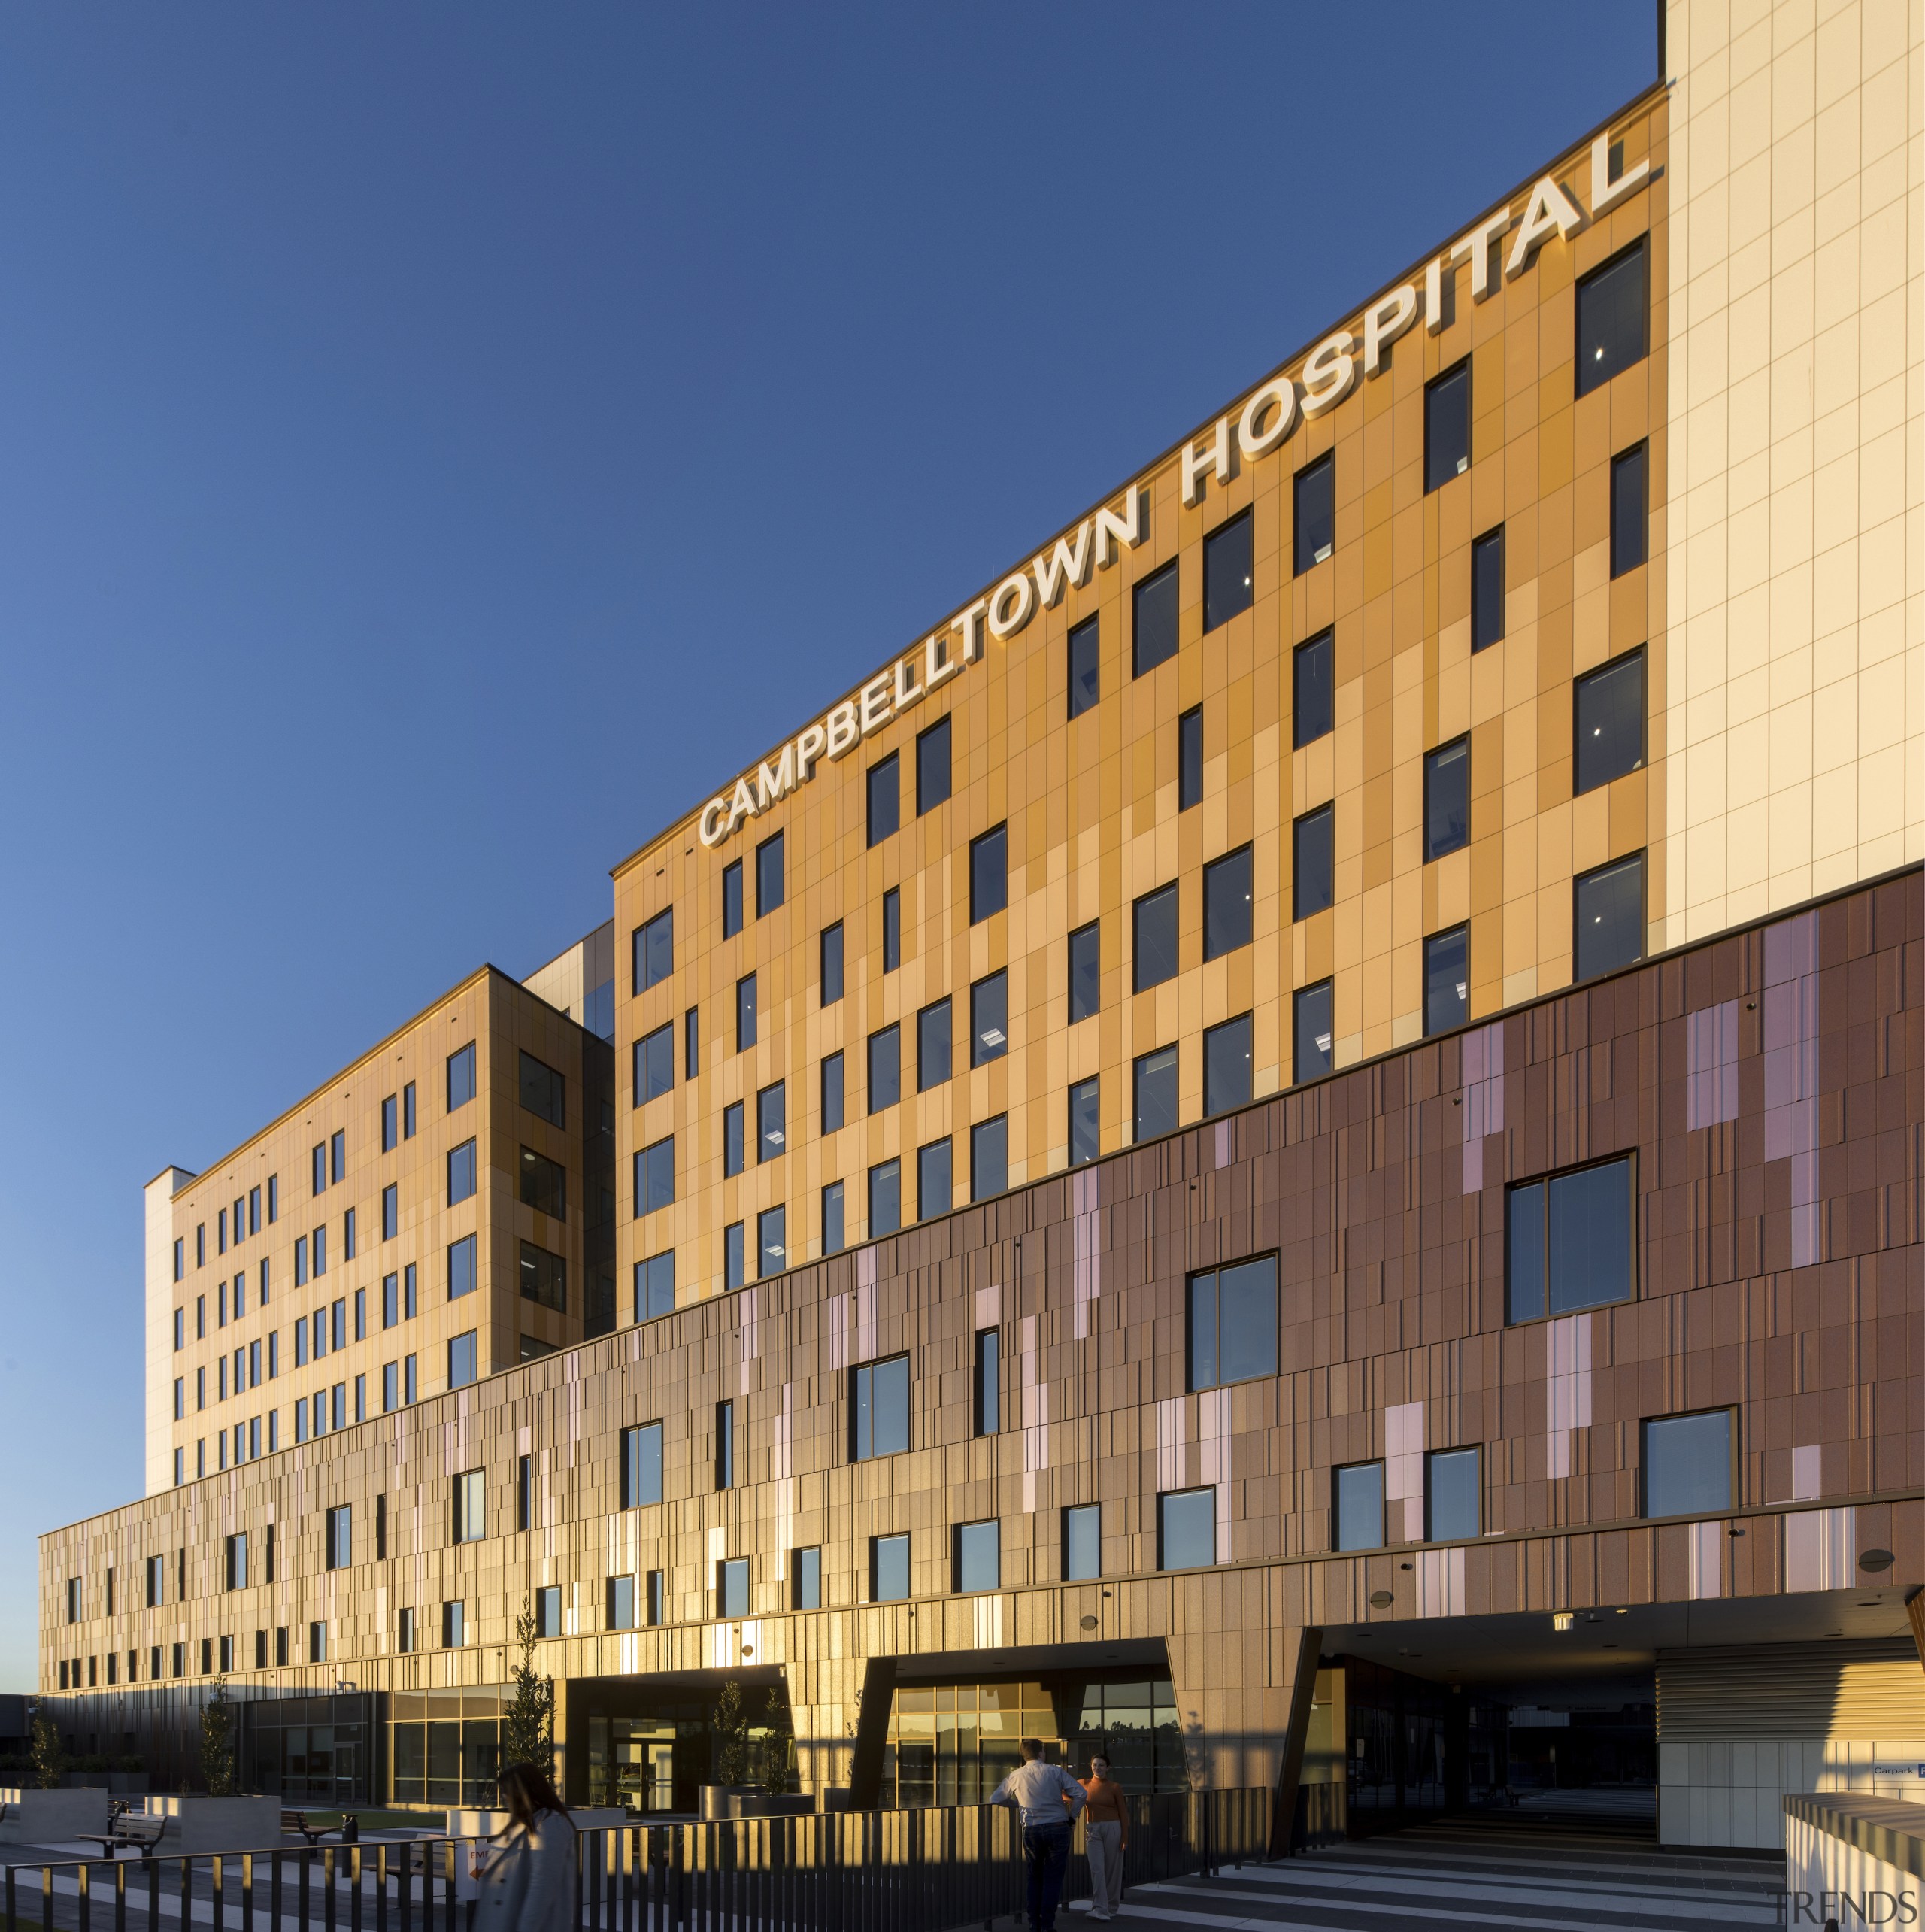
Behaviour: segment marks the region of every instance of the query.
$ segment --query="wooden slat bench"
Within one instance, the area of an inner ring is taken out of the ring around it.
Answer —
[[[81,1841],[99,1843],[108,1858],[117,1857],[122,1848],[138,1848],[143,1858],[150,1858],[159,1844],[169,1821],[165,1816],[124,1810],[114,1818],[107,1834],[77,1833]]]

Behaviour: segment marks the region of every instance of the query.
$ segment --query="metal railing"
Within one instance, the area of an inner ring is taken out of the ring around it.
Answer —
[[[1026,1880],[1017,1815],[1008,1808],[979,1806],[628,1826],[581,1833],[577,1922],[585,1932],[950,1932],[990,1924],[1023,1909]],[[5,1932],[469,1932],[471,1849],[489,1841],[441,1837],[192,1855],[162,1855],[8,1864],[4,1873]],[[1183,1794],[1133,1799],[1124,1885],[1184,1876],[1209,1877],[1226,1864],[1263,1859],[1269,1841],[1272,1793],[1258,1789]],[[1065,1902],[1088,1894],[1089,1876],[1079,1825],[1064,1886]]]

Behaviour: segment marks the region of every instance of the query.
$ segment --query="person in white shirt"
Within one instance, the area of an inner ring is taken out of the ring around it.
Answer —
[[[1053,1932],[1062,1884],[1069,1852],[1072,1821],[1083,1809],[1087,1797],[1081,1785],[1060,1767],[1042,1761],[1043,1745],[1038,1739],[1026,1737],[1020,1741],[1025,1761],[1002,1781],[988,1801],[1014,1806],[1019,1810],[1028,1873],[1029,1922],[1032,1932]]]

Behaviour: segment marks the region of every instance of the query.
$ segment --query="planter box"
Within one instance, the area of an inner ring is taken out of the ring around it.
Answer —
[[[144,1772],[115,1772],[100,1773],[71,1772],[63,1775],[62,1783],[66,1788],[102,1788],[114,1795],[144,1795],[149,1789],[149,1775]]]
[[[50,1845],[70,1843],[82,1833],[104,1834],[108,1829],[109,1794],[104,1788],[0,1788],[0,1800],[8,1806],[7,1816],[0,1821],[0,1843]]]
[[[149,1794],[145,1804],[146,1815],[164,1816],[169,1821],[158,1850],[162,1855],[176,1855],[278,1849],[282,1844],[280,1798],[270,1797],[208,1797],[186,1794]]]

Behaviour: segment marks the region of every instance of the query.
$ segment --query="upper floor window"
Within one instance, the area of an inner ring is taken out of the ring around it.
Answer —
[[[1157,1567],[1160,1571],[1209,1567],[1217,1562],[1215,1490],[1214,1486],[1161,1494],[1157,1499]]]
[[[1249,1103],[1253,1094],[1253,1017],[1247,1013],[1205,1030],[1203,1037],[1204,1112],[1211,1117]]]
[[[345,1132],[338,1130],[330,1136],[330,1184],[338,1184],[345,1178]]]
[[[1068,936],[1068,1020],[1072,1024],[1100,1011],[1100,947],[1099,922],[1093,921]]]
[[[1425,488],[1427,493],[1469,470],[1471,459],[1471,365],[1468,359],[1429,382],[1425,390]]]
[[[898,754],[892,753],[869,768],[866,776],[867,844],[872,848],[893,835],[899,827],[900,813]]]
[[[1424,856],[1427,863],[1469,843],[1469,739],[1463,737],[1426,755],[1424,769]]]
[[[1251,513],[1247,508],[1213,530],[1204,540],[1204,630],[1208,632],[1251,606],[1253,601],[1253,532]]]
[[[1008,1117],[1006,1114],[975,1124],[970,1130],[971,1174],[970,1197],[973,1203],[986,1200],[1008,1190]]]
[[[1610,575],[1614,579],[1645,563],[1647,555],[1647,444],[1642,442],[1613,458],[1611,470],[1610,538]]]
[[[1480,1451],[1475,1447],[1430,1451],[1425,1458],[1425,1537],[1430,1542],[1465,1540],[1478,1537],[1481,1533]]]
[[[632,1050],[635,1105],[643,1105],[672,1090],[674,1080],[675,1039],[672,1021],[635,1042]]]
[[[476,1090],[475,1043],[471,1042],[448,1057],[446,1064],[447,1110],[451,1113],[474,1099]]]
[[[1424,948],[1425,1033],[1429,1036],[1448,1031],[1462,1024],[1468,1016],[1468,927],[1460,925],[1426,939]]]
[[[757,1037],[757,982],[755,973],[750,973],[738,980],[736,989],[736,1051],[740,1052],[755,1045]]]
[[[635,1156],[636,1211],[638,1216],[650,1213],[672,1203],[675,1199],[674,1137],[668,1135],[645,1148]]]
[[[868,1111],[872,1115],[896,1103],[900,1099],[901,1078],[899,1024],[893,1024],[870,1035],[867,1044]]]
[[[670,908],[663,910],[635,929],[632,936],[632,968],[633,990],[638,994],[671,976],[674,968],[673,910]]]
[[[447,1386],[451,1389],[472,1385],[478,1378],[477,1332],[474,1330],[450,1339],[447,1345]],[[411,1365],[414,1358],[408,1358]]]
[[[176,1283],[183,1280],[186,1270],[184,1257],[184,1238],[176,1238],[173,1245],[173,1278]]]
[[[1274,1375],[1278,1372],[1277,1259],[1265,1257],[1191,1276],[1189,1284],[1189,1388],[1193,1391]]]
[[[380,1123],[380,1145],[383,1152],[393,1151],[399,1142],[399,1109],[397,1096],[391,1095],[384,1099],[381,1104]]]
[[[1000,1588],[999,1522],[993,1519],[956,1525],[953,1556],[953,1583],[958,1593],[975,1593],[994,1591]]]
[[[909,1448],[910,1386],[909,1358],[906,1354],[856,1366],[851,1372],[850,1459],[859,1461],[904,1451]]]
[[[672,1312],[675,1306],[675,1256],[671,1250],[635,1263],[635,1321],[638,1323]]]
[[[350,1567],[353,1561],[352,1505],[345,1503],[326,1511],[326,1567],[329,1570]]]
[[[1300,575],[1331,556],[1334,545],[1334,456],[1328,453],[1297,472],[1293,480],[1293,575]]]
[[[826,1134],[839,1130],[844,1121],[844,1060],[841,1051],[825,1056],[820,1066],[820,1132]]]
[[[447,1157],[447,1200],[450,1206],[471,1197],[477,1191],[477,1173],[476,1142],[472,1138],[450,1150]],[[316,1272],[321,1272],[317,1261]]]
[[[1341,1466],[1332,1472],[1335,1548],[1341,1551],[1381,1548],[1384,1542],[1384,1469],[1381,1460]]]
[[[1208,961],[1252,943],[1253,849],[1247,845],[1208,864],[1204,869],[1204,959]]]
[[[1092,1580],[1101,1576],[1100,1505],[1091,1504],[1067,1507],[1063,1510],[1062,1523],[1063,1575],[1066,1580]]]
[[[743,872],[741,860],[736,860],[724,867],[721,878],[723,936],[725,939],[741,932],[744,921]]]
[[[1177,654],[1179,641],[1178,563],[1175,559],[1137,583],[1132,590],[1132,648],[1134,675],[1140,677]]]
[[[901,896],[899,888],[891,887],[884,891],[881,902],[881,937],[883,971],[886,974],[899,969],[902,960]]]
[[[1641,238],[1578,283],[1576,295],[1576,394],[1584,396],[1646,355],[1646,259],[1644,237]]]
[[[1513,1185],[1507,1192],[1506,1275],[1507,1320],[1514,1324],[1629,1300],[1635,1292],[1632,1161],[1626,1157]]]
[[[1729,1409],[1645,1420],[1642,1427],[1641,1458],[1644,1515],[1648,1517],[1720,1515],[1734,1507],[1732,1413]]]
[[[1575,681],[1573,702],[1575,792],[1582,795],[1641,767],[1644,761],[1645,733],[1645,653],[1642,648],[1612,660]]]
[[[564,1075],[523,1050],[519,1057],[520,1105],[559,1128],[565,1126],[565,1082]]]
[[[1294,1079],[1299,1083],[1330,1072],[1333,1064],[1332,981],[1326,980],[1298,990],[1294,996]]]
[[[838,921],[823,930],[820,938],[820,1004],[826,1008],[840,1001],[844,993],[844,930],[841,922]]]
[[[742,1172],[745,1163],[745,1103],[738,1100],[725,1106],[723,1118],[723,1152],[724,1177],[729,1178]]]
[[[784,834],[779,830],[758,844],[756,851],[756,908],[758,918],[765,916],[784,905],[785,896],[784,845]]]
[[[1178,896],[1175,881],[1137,899],[1133,908],[1134,951],[1134,990],[1138,993],[1175,977],[1178,970]]]
[[[1007,863],[1007,826],[1002,824],[977,836],[970,845],[970,917],[972,925],[1005,908],[1008,899]]]
[[[1008,1008],[1007,972],[1000,970],[975,983],[970,992],[971,1034],[970,1063],[978,1066],[1005,1055],[1008,1048]]]
[[[953,1069],[951,1012],[950,1000],[945,998],[921,1009],[917,1018],[917,1091],[926,1091],[950,1079]]]
[[[1174,1130],[1178,1124],[1178,1050],[1174,1044],[1136,1057],[1133,1066],[1135,1112],[1135,1141],[1138,1143]]]
[[[1644,857],[1641,852],[1611,863],[1577,878],[1573,884],[1575,967],[1575,978],[1581,981],[1620,969],[1642,959],[1644,951]]]
[[[663,1499],[662,1424],[658,1421],[622,1430],[620,1438],[620,1508],[626,1509],[658,1503]]]
[[[487,1533],[486,1471],[478,1468],[456,1475],[451,1480],[452,1540],[457,1544],[484,1541]]]
[[[477,1239],[472,1234],[449,1245],[447,1248],[448,1298],[452,1300],[474,1292],[477,1285]],[[320,1352],[317,1345],[316,1351],[317,1359]]]
[[[404,1085],[402,1093],[402,1136],[404,1139],[413,1138],[417,1130],[417,1115],[416,1084],[411,1081]],[[268,1218],[271,1223],[277,1218],[277,1184],[271,1176],[268,1184]]]
[[[1293,825],[1293,918],[1301,920],[1329,907],[1334,903],[1334,807],[1327,804],[1295,820]]]
[[[758,1279],[765,1279],[782,1272],[787,1265],[786,1248],[786,1206],[779,1205],[760,1212],[757,1218]]]
[[[685,1011],[684,1023],[684,1078],[691,1080],[696,1078],[700,1072],[700,1040],[699,1008],[692,1006]]]
[[[786,1083],[779,1081],[761,1090],[757,1096],[758,1163],[766,1163],[784,1154],[786,1145]]]
[[[897,1232],[901,1226],[901,1164],[899,1158],[892,1158],[869,1168],[868,1176],[869,1236],[875,1239]]]
[[[311,1193],[316,1197],[325,1191],[328,1184],[326,1177],[326,1148],[325,1142],[314,1145],[311,1151]],[[204,1254],[197,1258],[204,1261]],[[197,1230],[197,1238],[202,1232]]]
[[[566,1218],[566,1171],[564,1166],[525,1145],[520,1149],[520,1198],[523,1203],[559,1221]]]
[[[951,720],[947,715],[920,732],[916,740],[917,811],[919,816],[948,799],[951,795]]]
[[[1505,632],[1505,586],[1504,527],[1501,525],[1473,542],[1472,554],[1472,649],[1474,654],[1503,638]]]
[[[1093,617],[1071,629],[1068,639],[1068,715],[1072,719],[1096,706],[1100,698],[1100,644],[1099,619]]]

